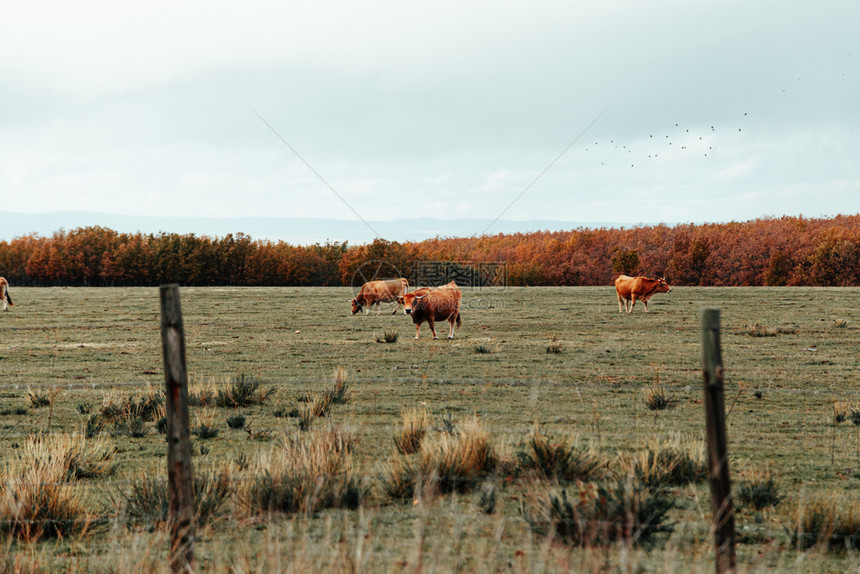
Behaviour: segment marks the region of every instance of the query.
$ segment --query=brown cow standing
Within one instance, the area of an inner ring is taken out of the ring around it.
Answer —
[[[433,339],[437,339],[434,322],[447,320],[450,325],[449,341],[454,338],[455,324],[458,329],[461,325],[460,306],[462,294],[455,282],[451,281],[446,285],[431,289],[423,288],[417,289],[413,292],[404,294],[398,301],[404,305],[404,312],[411,316],[416,328],[416,340],[420,339],[420,327],[425,320],[430,327]]]
[[[363,284],[357,296],[351,300],[352,308],[352,314],[358,313],[363,307],[367,307],[365,314],[369,312],[374,303],[377,307],[378,314],[382,314],[380,304],[384,302],[398,302],[399,298],[405,294],[408,288],[408,282],[406,278],[400,278],[398,279],[371,281]],[[399,306],[395,306],[393,314],[397,312]]]
[[[665,282],[664,278],[652,279],[645,277],[631,277],[624,275],[620,275],[615,281],[616,290],[617,294],[620,312],[626,311],[630,314],[637,300],[642,300],[646,313],[648,310],[647,301],[656,293],[666,293],[671,292],[671,287]]]
[[[3,311],[8,311],[8,306],[14,306],[8,291],[8,282],[4,277],[0,277],[0,300],[2,303]]]

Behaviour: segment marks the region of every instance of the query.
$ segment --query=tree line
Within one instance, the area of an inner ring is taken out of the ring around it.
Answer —
[[[564,286],[610,284],[617,274],[663,276],[673,285],[708,286],[860,286],[860,214],[827,218],[781,217],[729,223],[637,226],[628,228],[582,228],[566,231],[487,235],[467,238],[437,238],[415,242],[399,242],[377,239],[368,244],[348,245],[346,241],[302,246],[256,239],[242,233],[220,237],[167,233],[150,234],[118,232],[98,226],[56,231],[50,238],[32,234],[0,242],[0,273],[14,285],[43,286],[152,286],[170,282],[202,286],[317,286],[352,285],[365,263],[382,260],[408,278],[415,276],[416,269],[428,262],[445,262],[465,266],[493,265],[504,270],[503,279],[507,285]]]

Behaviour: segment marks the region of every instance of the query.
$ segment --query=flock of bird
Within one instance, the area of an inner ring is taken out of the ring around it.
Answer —
[[[674,123],[674,129],[665,131],[661,133],[651,133],[645,142],[640,142],[634,146],[625,144],[611,138],[608,143],[596,141],[585,146],[583,151],[591,153],[597,152],[602,155],[601,165],[605,165],[608,161],[617,159],[620,153],[630,162],[631,168],[636,166],[638,161],[655,160],[673,153],[688,153],[695,154],[701,157],[707,157],[713,152],[713,138],[720,130],[714,125],[707,126],[703,129],[681,127],[680,123]],[[735,133],[742,132],[743,127],[732,127]],[[743,116],[748,116],[748,112],[744,112]]]

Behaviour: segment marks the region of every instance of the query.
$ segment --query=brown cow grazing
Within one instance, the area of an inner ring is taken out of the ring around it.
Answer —
[[[449,341],[454,338],[455,324],[458,329],[461,325],[460,308],[462,293],[453,280],[446,285],[432,289],[424,288],[417,289],[413,292],[404,294],[398,301],[404,306],[404,312],[411,316],[416,328],[416,340],[420,338],[420,327],[425,320],[430,327],[433,339],[437,339],[434,322],[447,320],[450,325]]]
[[[371,281],[363,284],[357,296],[350,301],[352,305],[352,314],[358,313],[363,307],[367,307],[364,314],[368,313],[373,305],[377,306],[377,314],[381,314],[381,309],[380,304],[384,302],[398,302],[399,298],[405,294],[408,288],[408,282],[406,278]],[[393,314],[397,312],[399,305],[396,305]]]
[[[638,277],[631,277],[624,275],[620,275],[615,281],[616,290],[617,294],[620,312],[626,311],[630,314],[637,300],[642,300],[646,313],[648,310],[647,301],[656,293],[666,293],[671,292],[671,287],[666,283],[664,278],[652,279],[640,276]]]
[[[0,277],[0,300],[2,303],[3,311],[8,311],[8,307],[14,306],[8,291],[8,281],[4,277]]]

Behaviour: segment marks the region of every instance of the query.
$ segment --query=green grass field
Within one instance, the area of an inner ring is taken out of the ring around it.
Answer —
[[[640,545],[578,548],[531,533],[522,511],[550,485],[519,473],[499,471],[481,480],[497,497],[495,513],[482,512],[481,489],[399,502],[387,498],[378,485],[383,465],[399,456],[393,443],[405,410],[425,409],[436,427],[478,416],[498,453],[510,466],[535,425],[555,436],[589,441],[609,462],[640,451],[649,440],[676,434],[691,440],[704,437],[698,311],[705,306],[720,307],[732,478],[759,470],[769,470],[785,499],[774,508],[737,514],[741,571],[845,572],[860,568],[857,551],[794,550],[784,528],[791,524],[792,509],[817,496],[836,497],[842,505],[860,509],[860,425],[834,421],[834,403],[860,409],[860,288],[677,288],[652,298],[647,314],[639,303],[632,314],[619,313],[613,287],[595,288],[516,288],[464,291],[461,328],[453,341],[433,340],[425,323],[418,342],[410,319],[383,306],[383,315],[349,315],[349,288],[181,288],[191,391],[224,389],[233,377],[260,380],[271,393],[262,403],[238,409],[192,406],[191,425],[207,419],[219,430],[214,438],[194,437],[195,471],[253,460],[301,434],[294,412],[303,408],[307,394],[331,389],[336,367],[345,368],[352,398],[313,423],[314,427],[336,426],[351,432],[354,470],[368,489],[360,510],[321,510],[312,516],[264,515],[244,512],[240,493],[233,497],[223,517],[200,530],[197,562],[208,571],[527,571],[711,572],[714,566],[708,531],[710,505],[707,482],[672,487],[674,532]],[[0,446],[5,464],[23,455],[25,441],[35,433],[84,432],[87,420],[106,404],[163,390],[158,291],[153,288],[12,288],[15,307],[0,316],[0,410]],[[165,477],[165,440],[151,421],[146,436],[132,437],[105,427],[99,435],[114,452],[115,471],[111,476],[76,481],[74,487],[100,522],[83,535],[30,543],[7,538],[6,562],[28,570],[132,571],[164,569],[167,542],[164,525],[128,525],[122,496],[142,475]],[[646,390],[662,388],[674,408],[654,412],[646,404]],[[228,428],[227,417],[242,414],[250,431]],[[250,470],[232,471],[235,483],[250,481]],[[395,343],[377,342],[392,328],[400,334]],[[35,406],[33,397],[45,397],[49,405]],[[443,338],[448,324],[436,326]]]

